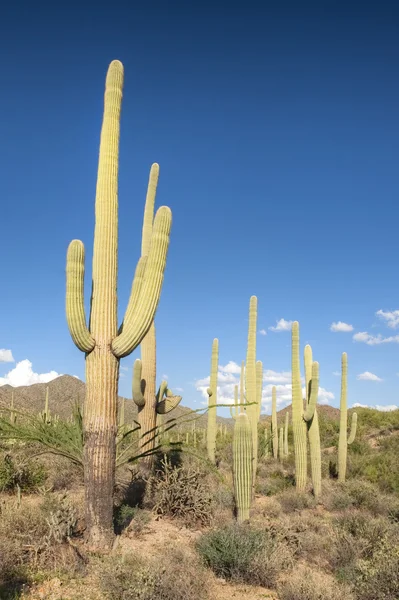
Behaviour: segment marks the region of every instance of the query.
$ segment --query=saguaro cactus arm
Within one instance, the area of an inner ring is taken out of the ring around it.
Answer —
[[[164,397],[160,396],[158,397],[162,398],[157,402],[156,409],[157,414],[166,414],[170,412],[177,407],[180,402],[182,398],[181,396],[177,396],[173,394],[171,390],[167,389],[163,391],[167,393]],[[167,382],[162,382],[165,383]]]
[[[315,361],[312,365],[312,372],[311,379],[309,385],[309,396],[307,405],[306,410],[303,416],[304,421],[309,422],[313,419],[315,412],[318,398],[319,384],[319,363]]]
[[[349,445],[353,443],[355,439],[356,435],[357,427],[357,414],[355,411],[352,415],[351,425],[351,429],[349,437],[347,443]]]
[[[143,385],[141,376],[142,372],[142,364],[140,359],[136,359],[134,363],[133,370],[132,391],[133,395],[133,399],[136,404],[139,408],[143,407],[145,403],[142,386],[143,388]]]
[[[117,358],[121,358],[131,353],[141,342],[152,323],[159,302],[165,270],[172,216],[169,208],[165,206],[159,208],[155,217],[150,247],[140,292],[136,305],[135,310],[127,310],[126,315],[121,333],[112,341],[112,351]]]
[[[87,353],[92,351],[95,346],[95,341],[90,332],[86,324],[86,320],[84,304],[84,257],[85,253],[83,243],[79,240],[73,240],[69,245],[67,253],[66,276],[66,314],[68,327],[73,341],[80,350]]]

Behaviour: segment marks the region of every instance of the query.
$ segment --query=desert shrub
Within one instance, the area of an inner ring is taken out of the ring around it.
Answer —
[[[323,572],[315,571],[303,566],[302,566],[292,572],[278,584],[278,592],[280,600],[355,600],[348,586],[338,583],[336,579],[332,576]]]
[[[399,597],[399,542],[384,537],[376,547],[373,552],[369,560],[359,560],[352,572],[352,581],[359,600],[397,600]]]
[[[208,596],[208,580],[206,572],[198,562],[187,550],[172,547],[163,549],[162,556],[166,558],[150,558],[134,555],[126,555],[122,557],[111,557],[101,562],[99,580],[101,590],[107,599],[112,600],[206,600]]]
[[[308,494],[298,492],[294,489],[290,489],[284,491],[278,495],[278,499],[282,507],[283,511],[289,513],[295,511],[300,511],[309,508],[313,507],[315,504],[314,498]]]
[[[256,492],[268,496],[273,496],[284,490],[292,488],[294,484],[294,478],[293,474],[282,469],[281,465],[271,459],[270,461],[261,463],[258,468],[258,471],[256,485]]]
[[[212,518],[214,504],[211,489],[204,479],[204,473],[197,467],[184,465],[173,467],[166,457],[162,462],[162,468],[157,470],[154,476],[149,479],[146,493],[147,503],[151,504],[156,514],[179,519],[187,526],[208,525]]]
[[[7,453],[3,458],[0,464],[0,491],[12,492],[16,492],[18,488],[25,493],[31,493],[37,491],[38,488],[44,484],[46,477],[46,473],[43,466],[34,462],[24,461],[20,459],[14,459]]]
[[[257,527],[246,524],[232,524],[203,534],[197,543],[197,550],[207,566],[211,568],[217,576],[240,582],[269,586],[273,586],[282,571],[292,565],[294,552],[284,538],[283,534],[277,530]]]

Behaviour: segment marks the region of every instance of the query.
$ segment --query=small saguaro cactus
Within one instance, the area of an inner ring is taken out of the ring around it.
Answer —
[[[246,396],[246,401],[250,406],[247,407],[247,412],[250,422],[252,433],[253,457],[253,487],[254,489],[257,468],[258,436],[257,426],[258,418],[256,368],[256,335],[257,313],[257,296],[250,297],[249,314],[248,339],[247,346],[246,365],[245,372]]]
[[[289,418],[289,413],[287,410],[285,417],[284,437],[284,455],[287,457],[289,455],[288,438]]]
[[[317,410],[317,404],[319,388],[319,366],[318,362],[313,362],[311,345],[306,345],[304,352],[306,393],[305,394],[306,409],[304,413],[303,417],[307,425],[310,451],[311,472],[312,478],[313,491],[315,498],[319,497],[321,493],[322,478],[321,473],[321,454],[320,437]]]
[[[276,396],[276,386],[273,386],[272,389],[272,443],[273,455],[274,459],[278,459],[278,453],[279,441],[278,437],[277,416],[277,410],[276,405],[277,407]]]
[[[147,466],[151,465],[153,459],[151,452],[155,445],[157,434],[157,415],[166,414],[158,411],[164,406],[163,402],[162,387],[166,388],[166,382],[162,381],[158,392],[156,392],[156,335],[154,321],[140,344],[142,370],[143,392],[138,404],[138,421],[140,425],[140,440],[139,444],[142,451],[148,455],[143,459]],[[147,256],[151,245],[154,223],[155,200],[159,176],[159,165],[155,162],[151,167],[148,184],[144,213],[142,232],[142,242],[141,253],[142,257]],[[168,398],[173,398],[173,402],[168,402],[168,412],[177,406],[181,400],[181,396],[175,396],[165,389],[165,393],[169,394]],[[159,417],[158,424],[160,425],[163,417]]]
[[[91,547],[109,547],[113,540],[113,503],[117,425],[117,396],[120,359],[128,355],[140,344],[152,324],[161,293],[171,226],[171,210],[167,207],[158,208],[153,225],[151,239],[147,254],[141,257],[138,263],[125,317],[119,329],[117,319],[118,177],[118,165],[121,105],[124,73],[122,62],[114,61],[110,64],[106,78],[103,121],[101,133],[95,207],[95,220],[90,317],[87,327],[84,304],[84,244],[79,240],[73,240],[68,247],[66,273],[66,313],[69,330],[76,346],[86,355],[86,394],[84,410],[84,470],[86,526]]]
[[[354,411],[352,415],[351,428],[349,439],[347,436],[347,355],[344,351],[342,355],[342,371],[341,386],[340,409],[340,425],[338,451],[338,479],[340,482],[344,482],[346,478],[347,458],[347,446],[353,443],[356,437],[357,423],[357,415]]]
[[[278,448],[279,450],[279,457],[281,461],[285,456],[284,451],[284,428],[282,427],[280,427],[279,432],[279,444]]]
[[[44,409],[40,414],[40,416],[44,423],[50,423],[51,421],[51,417],[49,407],[49,390],[48,386],[46,386],[45,397]]]
[[[237,521],[242,522],[249,519],[252,495],[253,476],[252,473],[253,464],[252,455],[253,451],[252,446],[252,438],[251,427],[248,415],[243,412],[236,416],[233,435],[233,473],[235,497],[235,501],[237,512]]]
[[[217,408],[217,402],[218,368],[219,347],[217,338],[214,338],[212,346],[211,368],[210,385],[207,390],[208,396],[208,416],[207,439],[207,451],[208,459],[213,463],[215,463],[216,443],[216,438],[217,428],[216,424]]]
[[[303,402],[301,386],[300,361],[299,354],[299,324],[296,320],[292,325],[292,415],[293,435],[295,459],[295,467],[296,489],[300,492],[305,491],[307,480],[307,439],[306,424],[303,418]]]

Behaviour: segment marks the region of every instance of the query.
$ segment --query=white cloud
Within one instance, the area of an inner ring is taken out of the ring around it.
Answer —
[[[32,367],[32,363],[28,359],[24,359],[16,364],[15,368],[8,372],[4,377],[0,377],[0,386],[8,384],[14,387],[27,386],[38,383],[46,383],[60,376],[60,374],[54,371],[42,374],[34,373]]]
[[[283,318],[276,322],[276,326],[273,326],[269,327],[270,330],[276,332],[285,331],[289,331],[291,330],[293,321],[288,321]]]
[[[386,322],[387,326],[393,329],[396,329],[399,325],[399,310],[389,311],[379,310],[376,312],[376,316],[380,317],[382,320]]]
[[[337,377],[341,376],[341,373],[339,371],[335,371],[334,370],[333,375]]]
[[[291,381],[291,373],[290,371],[278,372],[271,370],[264,370],[263,377],[263,381],[271,383],[290,383]]]
[[[13,359],[12,351],[8,349],[0,349],[0,362],[14,362],[14,357]]]
[[[333,322],[330,327],[330,331],[335,332],[350,332],[354,329],[352,325],[339,321],[337,322]]]
[[[235,374],[240,374],[241,370],[241,367],[237,363],[233,361],[229,361],[228,365],[223,366],[221,365],[220,364],[218,368],[220,372]]]
[[[377,345],[385,343],[399,343],[399,335],[384,338],[381,334],[374,336],[366,332],[360,332],[353,335],[353,340],[357,342],[362,342],[368,345]]]
[[[184,390],[184,389],[180,387],[177,387],[173,389],[177,392],[183,392]]]
[[[363,373],[358,375],[357,374],[357,379],[360,380],[371,381],[382,382],[383,380],[376,375],[370,372],[367,371]]]
[[[121,365],[120,364],[120,369],[124,371],[128,371],[129,369],[129,367]]]
[[[259,329],[259,334],[263,336],[266,336],[267,335],[267,331],[265,329],[261,329],[260,331]]]
[[[167,374],[163,374],[162,376],[162,380],[168,380],[168,375]]]
[[[367,405],[359,403],[354,403],[352,408],[366,408],[375,409],[384,412],[388,412],[399,409],[399,406],[395,405]]]

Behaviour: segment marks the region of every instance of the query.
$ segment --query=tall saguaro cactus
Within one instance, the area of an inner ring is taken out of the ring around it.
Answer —
[[[207,391],[208,395],[208,417],[207,440],[207,449],[208,459],[213,463],[215,463],[216,442],[216,433],[217,399],[218,361],[219,350],[217,338],[214,338],[212,346],[211,371],[210,380],[210,385]]]
[[[288,438],[289,417],[289,414],[287,410],[285,417],[284,437],[284,455],[287,457],[289,455]]]
[[[307,479],[307,439],[306,424],[303,418],[303,403],[301,385],[299,348],[299,324],[296,320],[292,325],[292,418],[295,460],[295,466],[296,488],[299,492],[305,491]]]
[[[353,443],[356,435],[357,423],[357,414],[353,412],[352,416],[351,429],[349,439],[347,436],[347,355],[344,351],[342,355],[342,370],[341,387],[340,410],[340,426],[338,452],[338,479],[340,482],[344,482],[346,478],[347,458],[347,446]]]
[[[181,400],[181,396],[174,396],[172,392],[168,390],[166,381],[162,381],[157,393],[156,388],[156,337],[154,321],[141,343],[141,361],[142,367],[141,376],[142,380],[140,386],[144,390],[138,398],[133,397],[138,407],[138,420],[141,427],[140,432],[140,447],[143,453],[149,453],[154,449],[157,430],[157,414],[163,415],[175,408]],[[149,178],[145,206],[142,233],[142,257],[147,256],[150,249],[153,231],[155,199],[159,175],[159,165],[155,162],[151,168]],[[152,459],[152,454],[147,454],[144,460],[150,466]],[[138,368],[134,372],[137,376]]]
[[[319,366],[318,362],[313,362],[311,346],[306,344],[304,354],[306,393],[305,397],[306,405],[306,409],[303,417],[307,425],[310,451],[311,470],[313,490],[315,498],[319,497],[321,493],[321,484],[322,480],[321,471],[321,454],[320,437],[317,410],[317,405],[319,386]]]
[[[272,389],[272,443],[273,455],[274,459],[278,459],[278,452],[279,440],[278,436],[277,417],[277,411],[276,390],[276,386],[273,386]],[[279,450],[282,451],[282,449]]]
[[[155,218],[148,253],[139,260],[125,317],[119,331],[117,320],[118,175],[120,118],[123,83],[123,64],[114,60],[109,67],[106,79],[103,122],[101,134],[95,207],[95,221],[90,319],[87,327],[84,306],[84,246],[80,240],[72,240],[67,252],[66,311],[68,325],[73,341],[86,357],[86,394],[84,412],[84,467],[86,523],[90,544],[95,547],[108,547],[113,540],[113,496],[115,477],[115,463],[117,424],[117,394],[120,359],[128,355],[139,345],[151,326],[159,300],[162,286],[171,226],[171,210],[167,207],[160,207]]]
[[[246,393],[246,402],[251,405],[247,407],[247,413],[249,417],[252,434],[253,456],[253,483],[255,486],[255,481],[257,468],[258,436],[257,424],[258,420],[257,393],[256,362],[256,336],[257,314],[257,296],[250,296],[248,335],[245,375]]]
[[[233,438],[233,473],[235,496],[235,500],[237,511],[237,521],[242,522],[248,519],[251,505],[253,477],[252,472],[253,465],[252,454],[252,438],[251,427],[248,415],[242,411],[235,419]]]

